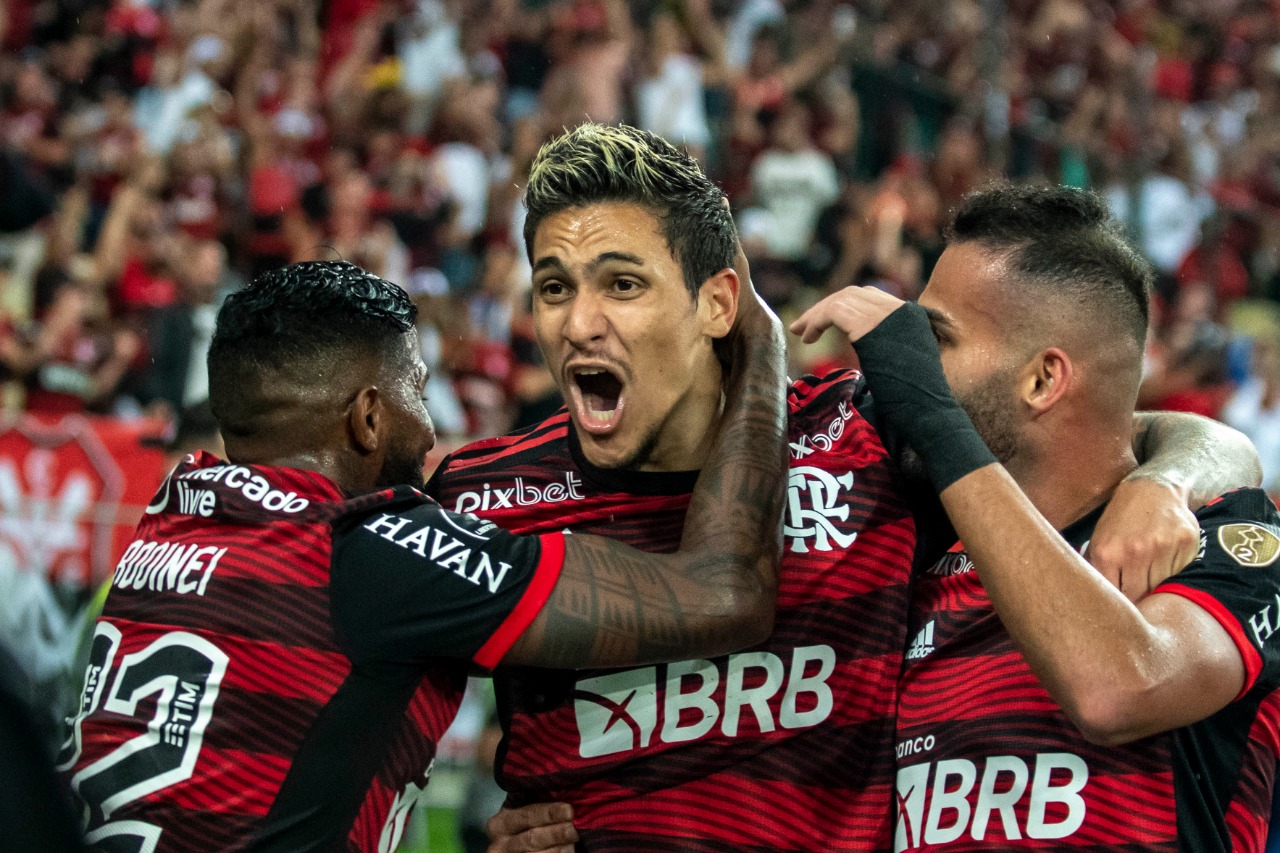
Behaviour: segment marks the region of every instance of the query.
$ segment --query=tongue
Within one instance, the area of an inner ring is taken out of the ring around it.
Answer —
[[[608,395],[592,391],[583,391],[583,400],[589,414],[600,413],[604,413],[611,414],[616,408],[618,399],[616,395]]]
[[[607,373],[579,375],[578,383],[586,413],[590,417],[600,422],[608,421],[618,407],[621,393],[621,385],[616,378]]]

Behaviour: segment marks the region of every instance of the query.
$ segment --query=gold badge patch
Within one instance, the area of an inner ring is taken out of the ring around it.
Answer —
[[[1241,565],[1249,567],[1263,567],[1271,565],[1280,555],[1280,536],[1265,527],[1250,523],[1236,523],[1222,526],[1218,532],[1218,540],[1222,548]]]

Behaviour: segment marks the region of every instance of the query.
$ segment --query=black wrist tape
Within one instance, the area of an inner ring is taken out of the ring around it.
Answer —
[[[919,454],[935,487],[939,492],[969,473],[997,461],[978,434],[965,411],[952,396],[940,363],[936,342],[925,311],[914,302],[900,307],[854,344],[877,411],[910,447]]]

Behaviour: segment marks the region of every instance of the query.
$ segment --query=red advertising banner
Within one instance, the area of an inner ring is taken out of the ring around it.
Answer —
[[[14,568],[43,575],[54,588],[92,590],[107,578],[131,537],[134,527],[164,476],[164,454],[141,445],[141,438],[160,432],[156,423],[69,415],[57,421],[43,421],[28,414],[0,423],[0,560]]]

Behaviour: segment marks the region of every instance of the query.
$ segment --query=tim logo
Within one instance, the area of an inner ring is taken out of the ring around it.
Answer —
[[[838,476],[817,467],[801,466],[792,468],[789,473],[786,515],[784,523],[784,536],[790,538],[790,551],[798,553],[808,553],[811,549],[823,552],[850,547],[856,538],[857,532],[844,533],[836,526],[835,521],[848,522],[850,510],[848,504],[842,500],[842,493],[853,489],[854,473],[848,472]]]
[[[615,673],[578,681],[574,694],[576,719],[580,737],[580,753],[582,757],[596,757],[648,747],[657,722],[656,683],[656,667],[648,667]]]

